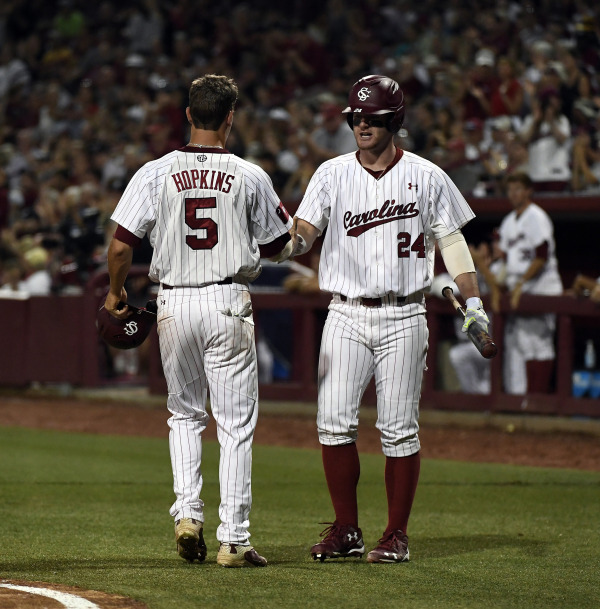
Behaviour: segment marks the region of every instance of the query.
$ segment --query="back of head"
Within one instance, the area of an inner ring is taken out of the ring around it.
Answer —
[[[238,88],[234,80],[222,75],[209,74],[194,80],[189,90],[189,105],[193,126],[197,129],[217,131],[231,110],[233,110],[238,96]]]
[[[366,115],[373,115],[390,114],[390,119],[387,124],[388,130],[395,134],[402,126],[405,112],[404,95],[397,82],[391,78],[381,75],[368,75],[357,81],[353,86],[349,94],[348,106],[343,112],[347,117],[348,124],[352,129],[352,116],[356,111]]]

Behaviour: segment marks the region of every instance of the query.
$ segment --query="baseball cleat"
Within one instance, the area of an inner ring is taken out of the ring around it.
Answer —
[[[327,559],[346,558],[348,557],[361,558],[365,551],[364,546],[361,529],[353,527],[349,525],[339,525],[336,521],[320,533],[324,537],[321,542],[314,545],[311,549],[311,554],[314,560],[319,560],[323,562]]]
[[[398,529],[383,534],[385,535],[379,541],[379,545],[367,554],[367,562],[372,563],[397,563],[409,561],[408,537],[404,534],[402,530]]]
[[[183,518],[175,522],[175,534],[178,554],[183,558],[191,563],[197,560],[200,562],[204,561],[206,557],[207,549],[203,536],[202,523],[197,520],[189,518]]]
[[[252,546],[248,545],[242,545],[225,543],[221,543],[217,556],[217,563],[225,567],[266,567],[267,561],[264,557],[260,556]]]

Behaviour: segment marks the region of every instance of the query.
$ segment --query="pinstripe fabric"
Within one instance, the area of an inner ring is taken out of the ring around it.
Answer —
[[[111,217],[114,221],[138,237],[148,234],[154,250],[149,275],[152,280],[175,287],[169,290],[161,289],[158,298],[158,328],[161,356],[168,388],[169,441],[176,499],[170,511],[174,519],[191,518],[204,522],[204,505],[200,497],[202,489],[202,435],[208,420],[206,404],[208,394],[220,444],[219,478],[221,497],[217,538],[224,543],[247,543],[251,502],[252,441],[257,419],[257,376],[253,321],[249,310],[250,294],[245,284],[260,274],[259,245],[270,243],[288,231],[292,224],[273,189],[271,180],[262,169],[225,151],[186,148],[166,155],[143,166],[131,180]],[[234,276],[238,282],[226,286],[213,283]]]
[[[313,175],[296,215],[322,231],[326,228],[319,268],[320,288],[334,294],[323,333],[319,363],[319,406],[317,418],[320,443],[333,446],[350,443],[357,438],[359,405],[368,382],[374,375],[377,393],[378,427],[381,433],[382,450],[387,457],[406,457],[419,451],[418,426],[419,402],[427,348],[428,335],[423,294],[429,290],[433,276],[435,241],[457,230],[475,216],[465,199],[445,173],[433,163],[404,151],[401,158],[378,178],[362,167],[356,153],[344,155],[323,163]],[[361,297],[382,299],[384,306],[376,309],[360,304]],[[395,305],[398,296],[407,298],[403,306]]]
[[[216,537],[223,542],[238,543],[247,541],[251,500],[251,448],[258,410],[258,392],[253,323],[251,319],[225,315],[223,311],[240,311],[251,298],[247,288],[234,283],[230,285],[161,290],[159,294],[158,329],[162,360],[168,384],[168,408],[172,415],[169,420],[170,434],[169,438],[176,498],[170,512],[174,519],[189,517],[204,521],[203,504],[199,497],[202,486],[201,463],[201,435],[207,424],[206,397],[209,391],[212,414],[216,422],[218,438],[221,448],[219,472],[221,497],[219,512],[221,521]]]
[[[361,166],[354,153],[341,156],[321,164],[311,180],[296,215],[321,230],[328,228],[324,238],[319,271],[320,286],[323,290],[352,297],[378,297],[388,293],[406,295],[430,287],[433,276],[435,240],[460,228],[475,216],[462,195],[444,172],[432,163],[409,152],[404,152],[401,160],[378,180]],[[423,247],[420,252],[419,235],[423,235]]]
[[[154,250],[149,275],[152,280],[175,286],[195,286],[236,276],[254,280],[260,272],[258,245],[268,243],[287,232],[292,222],[283,223],[277,212],[279,200],[266,173],[259,167],[225,151],[204,153],[201,149],[197,152],[174,151],[145,165],[136,173],[127,187],[112,216],[113,220],[138,237],[148,234]],[[194,227],[204,223],[199,229]]]

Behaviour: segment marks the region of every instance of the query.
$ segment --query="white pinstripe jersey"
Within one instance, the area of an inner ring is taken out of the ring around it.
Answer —
[[[548,247],[548,255],[545,265],[537,276],[525,283],[523,287],[523,292],[538,294],[552,295],[561,294],[563,290],[562,283],[558,270],[553,225],[552,221],[546,212],[535,203],[531,203],[518,217],[514,210],[505,217],[500,226],[500,248],[506,255],[506,284],[511,290],[527,270],[536,256],[536,248],[547,241]]]
[[[113,220],[141,239],[147,232],[154,250],[149,275],[152,280],[175,286],[195,286],[219,281],[237,275],[253,281],[260,272],[258,245],[269,243],[287,232],[291,225],[291,220],[273,189],[271,180],[261,168],[222,149],[185,147],[146,164],[131,179],[112,216]]]
[[[429,161],[403,150],[401,158],[378,179],[361,166],[356,153],[343,155],[322,164],[312,177],[296,215],[322,231],[328,226],[324,239],[319,269],[320,289],[350,297],[380,297],[389,293],[406,296],[420,290],[429,290],[433,276],[435,241],[460,228],[475,216],[460,192],[444,171]]]

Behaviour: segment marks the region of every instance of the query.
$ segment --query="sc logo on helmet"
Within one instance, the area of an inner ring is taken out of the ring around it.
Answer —
[[[130,336],[138,332],[139,329],[137,323],[134,321],[130,321],[132,322],[129,322],[124,326],[124,330],[127,335]]]
[[[363,87],[358,91],[357,95],[360,100],[360,101],[364,101],[370,96],[371,92],[367,87]]]

